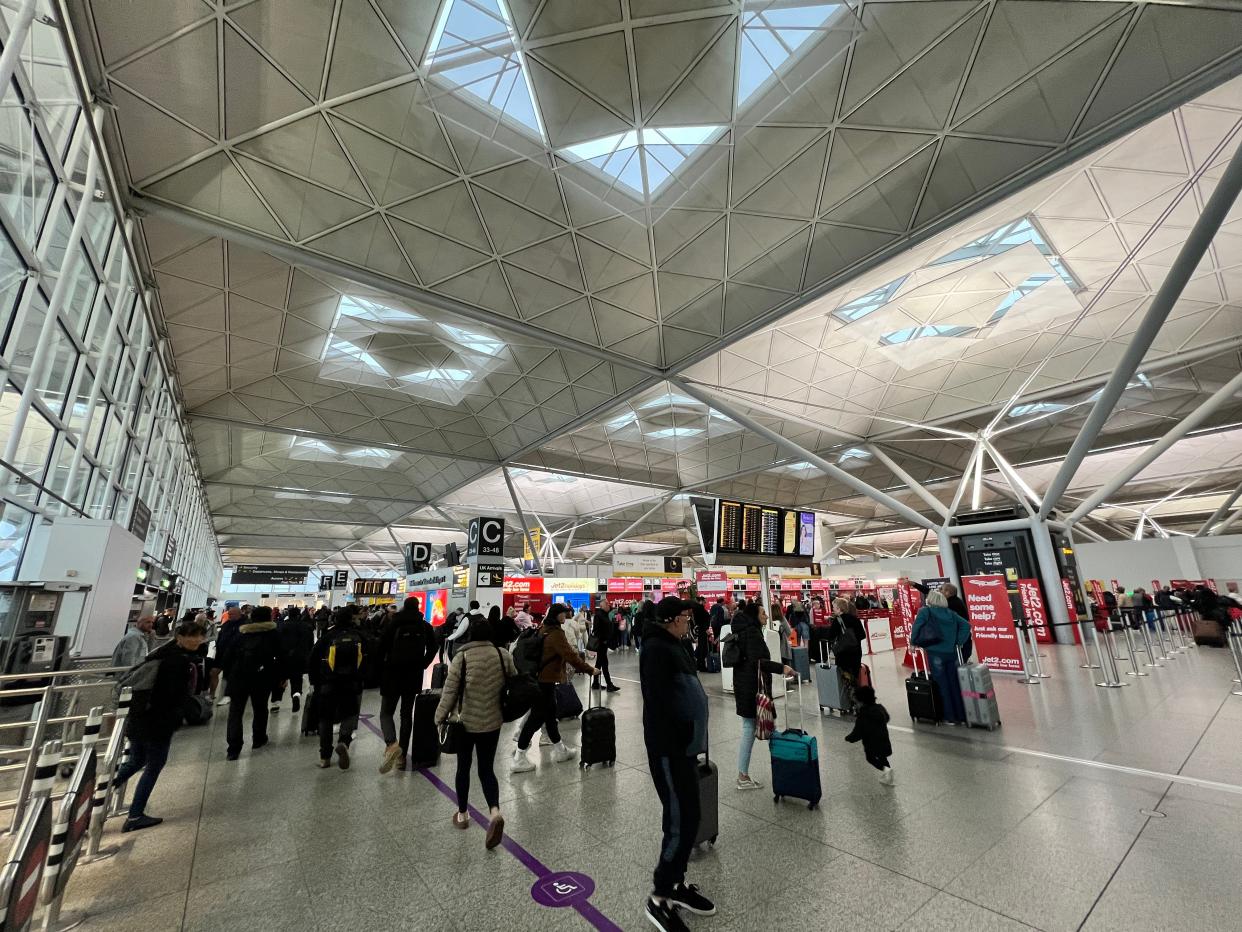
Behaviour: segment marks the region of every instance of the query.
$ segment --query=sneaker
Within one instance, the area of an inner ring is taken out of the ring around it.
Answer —
[[[138,815],[126,819],[122,827],[122,832],[126,833],[147,828],[156,826],[162,823],[163,819],[161,818],[144,815]]]
[[[697,886],[693,884],[686,885],[684,882],[675,886],[673,893],[668,899],[674,905],[700,916],[714,916],[717,910],[715,904],[699,892]]]
[[[239,758],[239,752],[229,752],[226,756],[226,761],[237,761]]]
[[[894,785],[895,778],[893,769],[891,767],[887,767],[879,774],[879,780],[882,784],[890,786]]]
[[[514,754],[510,770],[511,774],[516,774],[528,772],[535,770],[535,765],[524,752],[519,749]]]
[[[338,765],[341,770],[345,770],[349,769],[350,763],[349,746],[343,742],[339,742],[336,746],[336,752],[338,756]]]
[[[405,754],[401,754],[398,759],[396,766],[396,770],[403,773],[407,768],[407,757]]]
[[[762,788],[762,784],[758,781],[750,777],[745,778],[739,778],[736,783],[736,788],[739,790],[756,790]]]
[[[269,740],[267,737],[262,739],[253,741],[252,746],[252,750],[256,750],[260,749],[268,744]]]
[[[485,840],[485,848],[489,850],[493,849],[499,845],[503,838],[503,832],[505,823],[503,816],[497,815],[492,818],[488,828]]]
[[[546,733],[547,732],[541,732],[540,735],[539,745],[542,747],[547,746],[553,746],[553,743]]]
[[[613,685],[609,685],[605,688],[607,692],[617,692],[622,691],[620,687]]]
[[[452,820],[452,824],[458,829],[465,830],[469,828],[470,824],[470,819],[468,815],[461,813],[455,813]]]
[[[565,762],[574,759],[577,755],[577,749],[567,745],[563,741],[553,746],[552,757],[553,762]]]
[[[379,769],[379,774],[385,774],[392,770],[400,757],[402,757],[400,746],[395,744],[387,748]]]
[[[300,694],[293,694],[292,699],[292,710],[295,714],[300,711]]]
[[[225,696],[220,699],[216,702],[217,707],[227,706],[230,702],[230,697]]]
[[[318,763],[318,769],[328,769],[331,765],[331,759],[320,759]]]
[[[270,713],[275,714],[281,712],[281,706],[277,704],[273,704],[270,708]]]
[[[670,901],[659,902],[649,897],[647,901],[645,913],[648,920],[654,927],[662,932],[689,932],[688,927],[678,915],[676,906]]]

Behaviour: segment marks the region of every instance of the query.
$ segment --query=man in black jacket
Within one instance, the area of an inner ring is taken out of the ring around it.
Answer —
[[[285,685],[283,670],[284,662],[280,637],[269,606],[253,607],[249,621],[240,625],[237,637],[229,643],[221,662],[226,680],[226,690],[230,700],[226,734],[227,742],[227,761],[237,761],[243,746],[243,720],[247,703],[253,708],[252,749],[256,750],[267,744],[268,703],[275,690]]]
[[[708,699],[697,677],[694,657],[684,643],[694,617],[694,604],[669,595],[656,605],[656,621],[646,626],[640,656],[640,678],[643,701],[643,727],[650,772],[662,805],[663,840],[646,909],[647,918],[662,932],[683,932],[688,928],[677,913],[680,908],[704,917],[716,914],[715,905],[685,880],[685,872],[698,830],[701,816],[697,755],[707,750]]]
[[[380,719],[383,736],[387,746],[379,773],[386,773],[393,769],[404,770],[412,731],[412,716],[415,699],[422,689],[424,672],[436,657],[437,647],[434,632],[421,613],[419,598],[411,596],[406,599],[401,610],[387,621],[379,637],[380,687],[381,698]],[[394,722],[394,713],[400,703],[400,728],[399,737]],[[472,601],[471,606],[477,609],[478,603]]]
[[[333,623],[313,648],[310,664],[310,679],[316,693],[317,710],[319,715],[320,768],[328,768],[331,762],[334,726],[339,722],[339,736],[335,746],[340,770],[348,769],[350,764],[349,749],[360,711],[360,696],[363,688],[362,671],[365,658],[362,635],[355,623],[355,607],[347,604],[335,612]]]
[[[278,624],[277,629],[280,636],[283,655],[285,677],[289,680],[293,712],[297,713],[300,709],[304,675],[307,671],[310,655],[315,639],[313,626],[308,617],[297,606],[291,606],[286,615]],[[279,687],[272,695],[272,712],[278,712],[283,696],[283,687]]]
[[[122,831],[127,832],[159,825],[163,820],[146,814],[146,805],[167,760],[174,731],[181,725],[187,700],[197,691],[196,655],[205,639],[205,625],[190,619],[179,624],[175,639],[152,652],[143,663],[158,665],[152,689],[134,694],[126,724],[129,754],[116,773],[115,780],[123,783],[142,770],[143,774],[136,787]]]
[[[610,676],[608,661],[608,653],[615,640],[617,628],[615,622],[610,618],[611,612],[607,599],[603,599],[594,612],[591,633],[597,654],[596,667],[604,679],[607,691],[612,692],[620,691],[620,687],[614,685]],[[593,680],[592,688],[599,688],[599,674]]]

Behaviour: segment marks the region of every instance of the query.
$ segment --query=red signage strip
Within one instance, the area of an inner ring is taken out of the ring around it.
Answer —
[[[1062,591],[1066,604],[1068,616],[1072,621],[1078,619],[1078,611],[1075,602],[1073,591],[1069,579],[1061,578]],[[1075,643],[1082,644],[1082,636],[1080,632],[1080,626],[1074,623],[1071,628],[1073,632]]]
[[[1020,647],[1009,601],[1005,576],[997,575],[962,576],[963,596],[967,606],[971,625],[975,657],[991,669],[1006,672],[1020,672],[1022,668]]]
[[[606,588],[609,593],[615,592],[620,593],[643,593],[644,579],[641,577],[615,577],[607,579]]]
[[[1035,634],[1038,642],[1051,643],[1055,640],[1051,629],[1038,582],[1033,579],[1019,579],[1017,584],[1025,618],[1027,623],[1035,628]]]

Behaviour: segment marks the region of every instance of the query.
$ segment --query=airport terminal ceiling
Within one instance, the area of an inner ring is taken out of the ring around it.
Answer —
[[[692,550],[683,491],[724,494],[818,509],[862,552],[921,543],[890,511],[700,399],[700,392],[929,515],[883,457],[949,503],[981,433],[1036,493],[1047,485],[1242,138],[1242,10],[1229,3],[1056,1],[944,0],[897,2],[574,0],[261,0],[223,4],[194,0],[94,0],[69,7],[90,82],[111,102],[104,129],[120,185],[130,191],[225,561],[396,563],[398,541],[444,535],[483,508],[516,517],[501,467],[506,465],[530,526],[538,519],[580,558],[630,528],[618,550]],[[1242,369],[1242,209],[1234,207],[1062,502],[1070,507]],[[1167,532],[1193,532],[1242,479],[1242,407],[1230,400],[1086,523],[1101,535],[1126,536],[1145,513]],[[981,502],[1012,497],[994,457],[983,474]]]

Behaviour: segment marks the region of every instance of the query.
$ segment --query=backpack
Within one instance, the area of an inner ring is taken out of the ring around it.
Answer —
[[[545,664],[543,657],[545,636],[539,633],[537,629],[527,629],[519,636],[512,649],[512,654],[516,668],[519,673],[536,677]]]
[[[343,680],[358,676],[362,663],[363,655],[362,636],[360,632],[350,630],[337,635],[330,644],[325,659],[327,677],[331,680]]]
[[[424,625],[404,624],[395,626],[392,643],[388,657],[389,662],[404,667],[421,667],[426,653],[426,631]]]
[[[125,673],[118,679],[116,689],[118,698],[122,689],[128,687],[131,691],[130,711],[145,712],[149,706],[151,693],[154,687],[160,667],[161,657],[148,657]]]
[[[496,647],[498,661],[505,676],[500,695],[500,703],[503,720],[507,722],[515,721],[527,714],[540,698],[540,688],[535,675],[518,672],[514,675],[508,675],[505,671],[500,649]]]
[[[722,666],[729,668],[736,667],[741,661],[741,648],[740,641],[735,633],[731,632],[721,641],[721,660]]]
[[[267,638],[261,634],[244,634],[239,637],[237,645],[237,661],[232,675],[245,682],[256,683],[264,676],[271,658]]]

